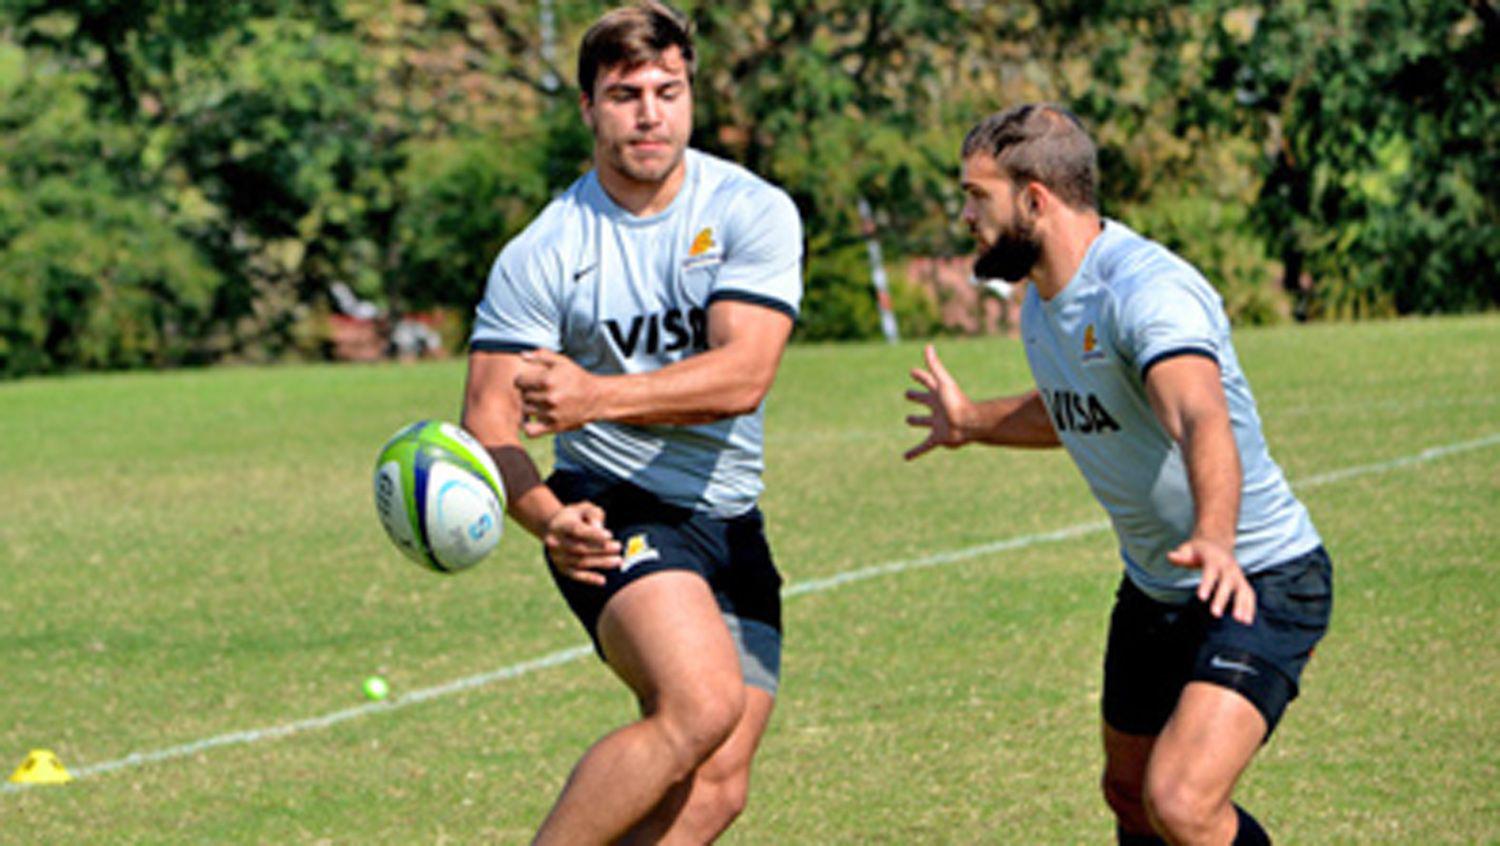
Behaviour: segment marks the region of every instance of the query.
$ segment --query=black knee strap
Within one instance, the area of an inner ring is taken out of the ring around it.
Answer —
[[[1271,842],[1267,834],[1255,818],[1236,804],[1234,807],[1238,821],[1238,829],[1235,837],[1231,846],[1270,846]]]
[[[1121,846],[1167,846],[1165,840],[1154,834],[1149,835],[1128,833],[1121,827],[1117,825],[1117,843]]]

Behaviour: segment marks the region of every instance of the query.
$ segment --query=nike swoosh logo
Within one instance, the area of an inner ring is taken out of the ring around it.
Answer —
[[[572,278],[574,282],[579,281],[584,276],[593,271],[598,266],[595,264],[574,272]]]
[[[1231,670],[1253,675],[1258,675],[1258,671],[1253,667],[1245,663],[1227,660],[1216,655],[1211,658],[1209,663],[1212,668],[1224,670]]]

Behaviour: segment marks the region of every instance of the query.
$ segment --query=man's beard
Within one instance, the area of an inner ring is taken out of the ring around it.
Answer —
[[[676,168],[683,158],[684,150],[676,146],[666,158],[654,157],[646,159],[633,159],[622,146],[615,154],[615,164],[617,172],[634,182],[644,184],[651,184],[663,182]]]
[[[1001,232],[995,243],[978,256],[974,264],[974,276],[983,279],[999,279],[1014,283],[1026,278],[1040,257],[1042,246],[1040,241],[1029,227],[1023,227],[1018,221],[1008,229]]]

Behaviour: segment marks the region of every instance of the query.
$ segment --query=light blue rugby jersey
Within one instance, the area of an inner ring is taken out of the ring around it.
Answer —
[[[640,218],[618,206],[603,190],[593,170],[576,181],[501,251],[491,270],[486,294],[477,307],[471,349],[510,352],[542,347],[563,353],[591,373],[605,375],[650,372],[707,349],[707,308],[720,299],[747,301],[797,316],[802,290],[802,229],[798,211],[786,193],[735,164],[689,148],[684,183],[668,209]],[[682,426],[638,426],[609,422],[593,423],[555,438],[557,468],[586,470],[635,483],[671,503],[720,516],[734,516],[753,508],[762,489],[764,402],[754,412],[706,424]]]
[[[1220,297],[1192,266],[1162,246],[1111,220],[1091,245],[1076,275],[1058,295],[1046,302],[1029,285],[1021,323],[1029,364],[1060,438],[1114,524],[1128,576],[1144,592],[1162,602],[1186,602],[1200,581],[1200,571],[1171,566],[1165,555],[1190,535],[1194,519],[1193,502],[1182,453],[1153,412],[1144,388],[1144,375],[1152,364],[1176,354],[1202,354],[1217,360],[1244,474],[1235,553],[1243,570],[1256,573],[1314,549],[1321,542],[1308,514],[1269,455],[1253,397],[1236,358]]]

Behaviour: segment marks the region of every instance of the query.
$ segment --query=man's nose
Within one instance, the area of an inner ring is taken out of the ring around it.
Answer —
[[[654,94],[648,93],[639,98],[637,112],[637,123],[646,126],[654,125],[660,122],[662,110],[660,101]]]

